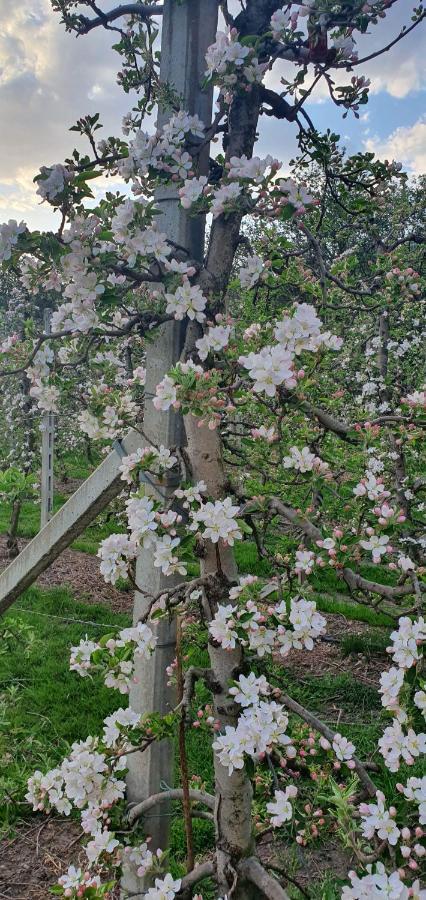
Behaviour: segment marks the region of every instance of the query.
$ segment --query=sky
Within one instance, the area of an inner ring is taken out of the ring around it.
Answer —
[[[106,136],[120,133],[122,116],[133,106],[132,95],[125,95],[116,84],[115,76],[120,64],[119,57],[110,47],[115,36],[99,28],[80,38],[65,32],[58,14],[52,12],[50,0],[29,0],[21,4],[13,0],[0,0],[0,121],[2,137],[0,144],[0,222],[12,218],[25,220],[31,228],[50,229],[54,226],[54,214],[46,204],[40,205],[32,180],[40,166],[60,162],[69,155],[79,138],[67,130],[84,114],[99,112]],[[315,93],[307,109],[319,130],[330,128],[339,134],[348,151],[369,150],[384,158],[397,159],[411,175],[426,172],[426,23],[422,24],[385,55],[360,67],[359,72],[372,79],[369,105],[361,109],[360,121],[349,114],[346,120],[321,89]],[[297,149],[294,126],[262,117],[257,154],[271,153],[286,165]],[[381,23],[358,41],[359,53],[363,56],[385,45],[397,35],[403,23],[409,23],[414,0],[399,0]],[[268,78],[268,83],[279,91],[281,77],[289,74],[289,64],[281,63]],[[117,4],[109,0],[101,0],[101,8],[108,9]],[[87,149],[80,142],[79,149]]]

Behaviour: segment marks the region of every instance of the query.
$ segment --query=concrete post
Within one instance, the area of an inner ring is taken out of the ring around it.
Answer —
[[[182,99],[182,108],[192,114],[197,113],[205,124],[210,124],[212,111],[212,90],[201,91],[206,49],[216,38],[218,0],[193,0],[179,4],[174,0],[166,0],[164,7],[161,54],[161,81],[170,83]],[[155,339],[147,348],[146,402],[144,416],[144,432],[151,443],[169,447],[182,445],[183,424],[180,416],[175,413],[158,413],[151,402],[156,386],[179,357],[183,346],[185,331],[184,322],[165,323],[157,332]],[[158,647],[153,659],[142,664],[137,672],[138,683],[131,689],[130,706],[137,711],[166,713],[175,703],[174,692],[167,688],[166,667],[173,661],[175,654],[175,626],[167,622],[157,624]],[[173,783],[174,757],[172,743],[164,741],[142,755],[133,754],[129,757],[128,800],[134,804]],[[158,192],[156,199],[162,211],[159,226],[175,243],[186,248],[192,258],[202,261],[204,252],[204,235],[205,223],[202,217],[191,217],[179,205],[177,193],[174,189],[166,189]],[[152,809],[145,823],[146,833],[151,835],[151,849],[168,846],[170,806],[163,804]],[[137,561],[136,579],[139,586],[153,594],[172,582],[153,567],[152,553],[145,551]],[[143,880],[125,870],[122,881],[123,897],[130,895],[136,900],[143,897]],[[170,497],[176,486],[170,479],[158,486],[151,482],[150,492]],[[135,593],[134,621],[143,613],[147,602],[142,593]],[[160,110],[157,124],[162,125],[170,116],[170,110]],[[206,148],[200,165],[206,173],[208,165],[208,148]]]
[[[45,412],[42,417],[40,429],[42,433],[41,466],[41,505],[40,528],[42,529],[49,521],[53,512],[53,501],[54,495],[53,472],[54,438],[55,426],[55,417],[53,412]],[[50,333],[50,329],[51,309],[44,309],[44,333]]]

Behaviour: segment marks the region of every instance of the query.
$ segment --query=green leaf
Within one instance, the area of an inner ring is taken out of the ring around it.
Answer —
[[[236,519],[237,523],[240,529],[243,533],[251,535],[253,532],[252,533],[252,528],[242,519]]]

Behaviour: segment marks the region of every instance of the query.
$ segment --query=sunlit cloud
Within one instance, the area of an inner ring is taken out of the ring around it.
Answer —
[[[414,125],[407,127],[399,127],[385,139],[371,138],[364,142],[365,149],[376,154],[381,158],[401,162],[413,174],[418,175],[426,172],[426,118],[421,118]]]

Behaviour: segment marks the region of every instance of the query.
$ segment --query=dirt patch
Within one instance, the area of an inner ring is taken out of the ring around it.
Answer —
[[[344,674],[352,677],[360,683],[378,689],[381,672],[389,666],[389,659],[385,654],[364,652],[351,653],[343,658],[341,647],[341,640],[347,636],[364,636],[371,631],[371,627],[365,623],[346,619],[343,615],[324,613],[327,623],[325,639],[315,641],[313,651],[303,653],[303,661],[301,651],[293,650],[284,658],[277,656],[276,662],[281,662],[284,668],[298,676],[321,677],[328,674],[335,675]]]
[[[26,823],[19,827],[11,838],[0,839],[0,900],[48,900],[51,895],[49,889],[57,883],[59,877],[72,865],[85,870],[87,866],[87,858],[81,843],[83,835],[81,828],[76,823],[65,818],[50,816],[36,815]],[[106,895],[106,900],[118,900],[119,892],[118,887],[115,891]],[[108,880],[107,875],[102,881]]]
[[[271,866],[271,870],[280,880],[280,871],[289,875],[293,879],[293,883],[305,890],[310,897],[319,897],[317,890],[319,886],[327,877],[347,879],[347,874],[354,864],[353,855],[336,842],[330,841],[327,845],[302,847],[295,843],[289,846],[268,836],[258,847],[259,856],[263,864],[267,867]],[[290,888],[292,881],[282,874],[282,884]]]
[[[111,585],[105,583],[99,571],[99,560],[95,556],[71,549],[65,549],[61,554],[41,575],[34,584],[40,587],[69,587],[75,598],[89,604],[105,603],[116,612],[131,612],[133,603],[133,591],[122,591]],[[0,535],[0,571],[4,569],[10,562],[7,552],[5,535]],[[28,540],[20,538],[21,547],[28,543]]]
[[[82,483],[83,483],[84,479],[78,478],[73,478],[69,477],[66,481],[60,480],[55,481],[54,488],[55,494],[61,494],[66,496],[70,496],[75,493]]]
[[[65,872],[71,864],[78,866],[84,855],[80,844],[81,828],[75,823],[65,819],[40,817],[36,816],[27,824],[21,826],[12,838],[0,840],[0,899],[9,898],[15,900],[46,900],[50,896],[49,890],[57,881],[59,876]]]

